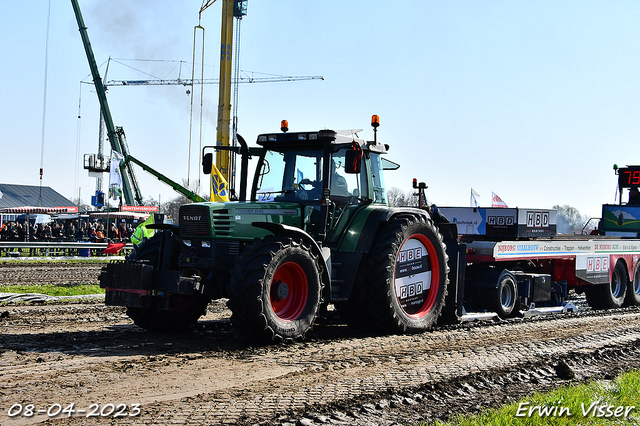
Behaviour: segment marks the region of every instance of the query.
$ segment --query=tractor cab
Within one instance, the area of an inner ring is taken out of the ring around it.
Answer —
[[[358,137],[357,133],[363,130],[300,132],[288,132],[288,123],[283,120],[281,133],[259,135],[257,142],[262,149],[254,176],[251,194],[251,202],[297,203],[303,210],[303,229],[319,241],[330,240],[332,234],[338,234],[348,220],[358,208],[372,204],[387,204],[383,169],[394,169],[399,166],[381,157],[389,147],[373,141],[367,141]]]

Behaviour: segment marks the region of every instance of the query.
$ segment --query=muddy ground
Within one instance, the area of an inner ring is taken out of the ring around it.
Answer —
[[[309,333],[306,342],[262,347],[248,345],[233,333],[224,301],[213,302],[193,333],[173,335],[149,334],[134,326],[121,308],[105,307],[101,301],[95,301],[0,305],[0,425],[37,424],[109,424],[158,425],[162,424],[381,425],[427,423],[515,400],[534,391],[597,378],[609,379],[622,371],[640,367],[640,310],[633,308],[607,312],[587,312],[543,318],[524,319],[443,327],[424,334],[404,336],[369,336],[355,333],[339,323],[339,318],[329,315]],[[0,265],[0,286],[4,283]]]

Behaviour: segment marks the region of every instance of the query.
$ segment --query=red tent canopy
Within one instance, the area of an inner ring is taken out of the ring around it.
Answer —
[[[41,214],[60,213],[77,212],[77,207],[41,207],[26,206],[22,207],[5,208],[0,209],[0,213],[13,214]]]

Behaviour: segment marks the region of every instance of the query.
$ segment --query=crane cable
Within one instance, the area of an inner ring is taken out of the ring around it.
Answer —
[[[212,5],[217,0],[203,0],[198,16],[198,25],[194,27],[194,41],[193,48],[192,71],[190,101],[190,123],[189,128],[188,159],[187,185],[189,188],[190,180],[191,156],[192,135],[193,127],[193,109],[195,68],[197,32],[198,28],[202,30],[202,57],[201,61],[200,106],[200,122],[199,126],[200,130],[199,139],[199,165],[201,161],[202,149],[202,137],[203,115],[204,93],[204,56],[205,52],[204,48],[205,40],[205,29],[201,25],[201,18],[203,11]],[[200,173],[198,170],[198,187],[196,191],[200,191]]]
[[[233,98],[232,105],[233,109],[232,126],[232,144],[235,148],[238,144],[237,138],[238,120],[238,101],[239,93],[238,95],[240,76],[239,62],[240,46],[240,39],[242,16],[236,17],[235,40],[235,51],[234,58],[235,62],[234,66],[233,85],[234,83],[233,92]],[[236,155],[234,151],[230,151],[230,170],[229,174],[230,182],[230,188],[232,192],[235,192],[236,169]]]
[[[189,132],[188,155],[188,163],[187,184],[188,188],[190,184],[191,154],[192,148],[193,118],[194,94],[195,89],[194,84],[195,77],[196,55],[197,36],[198,28],[202,30],[201,78],[200,79],[200,112],[199,135],[199,161],[201,161],[202,141],[203,112],[204,94],[204,88],[203,84],[204,76],[204,59],[205,51],[204,47],[205,39],[205,29],[199,24],[194,27],[194,35],[192,67],[190,101],[190,117]],[[198,192],[200,189],[200,173],[198,172]]]
[[[82,86],[82,82],[80,82],[79,87],[78,112],[77,120],[76,149],[76,155],[75,159],[76,163],[74,181],[74,188],[79,188],[79,175],[80,169],[78,166],[80,163],[80,151],[81,129],[81,108]],[[78,198],[78,204],[80,204],[80,192]]]
[[[40,183],[40,189],[38,201],[39,206],[42,206],[42,188],[44,168],[44,153],[45,131],[46,116],[47,94],[48,68],[48,61],[49,39],[50,26],[51,4],[51,0],[49,0],[48,6],[46,34],[45,51],[44,77],[43,100],[43,106],[41,136],[41,144],[40,167],[39,171]]]

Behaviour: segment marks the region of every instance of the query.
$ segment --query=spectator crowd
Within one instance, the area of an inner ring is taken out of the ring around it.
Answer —
[[[108,231],[101,221],[92,222],[73,220],[55,220],[47,224],[31,224],[27,227],[26,223],[14,222],[15,221],[3,222],[0,226],[0,241],[58,242],[129,242],[131,236],[135,230],[131,224],[121,223],[116,227],[116,223],[110,223]]]

